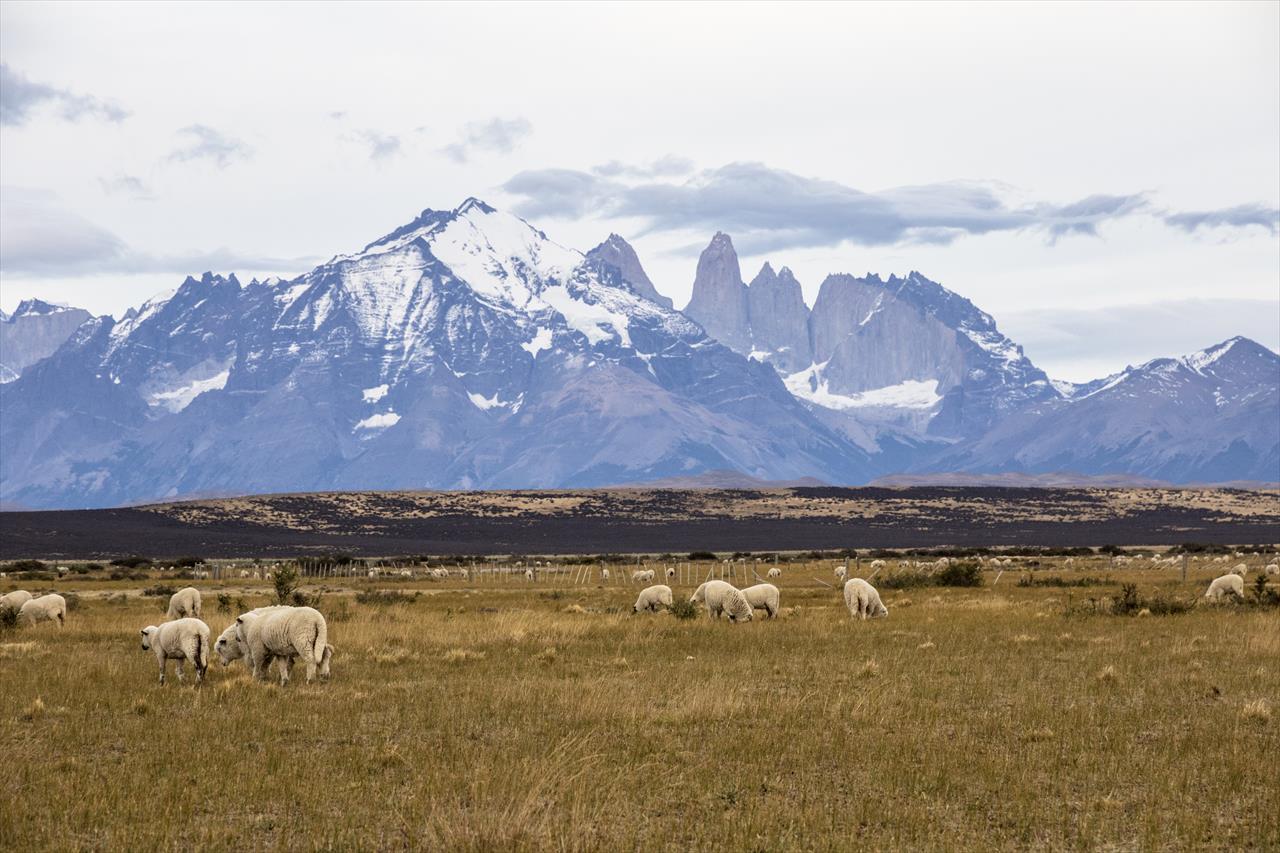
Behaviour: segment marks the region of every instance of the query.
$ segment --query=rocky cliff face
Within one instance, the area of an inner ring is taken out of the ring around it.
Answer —
[[[801,286],[787,266],[776,273],[767,261],[747,288],[748,318],[751,336],[753,356],[768,361],[784,374],[796,372],[807,367],[813,362],[809,326],[810,311],[804,300]]]
[[[741,353],[751,353],[751,336],[746,289],[741,274],[737,255],[729,235],[718,232],[699,257],[691,298],[683,313],[700,323],[710,336]]]
[[[659,293],[646,273],[635,250],[627,241],[617,234],[610,234],[607,239],[585,254],[588,259],[611,265],[617,269],[622,279],[635,293],[668,309],[674,307],[671,299]]]
[[[77,328],[92,317],[88,311],[49,303],[36,299],[20,302],[13,315],[4,315],[0,311],[0,384],[14,381],[31,365],[49,356],[70,337]]]

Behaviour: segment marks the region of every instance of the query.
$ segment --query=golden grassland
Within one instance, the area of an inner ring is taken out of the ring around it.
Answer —
[[[890,618],[852,622],[835,592],[797,568],[782,578],[784,616],[743,625],[629,613],[636,586],[413,583],[427,592],[408,604],[360,604],[350,595],[364,580],[323,597],[336,654],[328,683],[253,683],[240,664],[212,666],[204,686],[158,685],[154,657],[140,649],[137,630],[162,618],[162,599],[140,597],[137,583],[58,582],[83,592],[64,629],[47,624],[0,634],[0,849],[39,849],[804,849],[1277,849],[1280,845],[1280,611],[1208,605],[1173,616],[1102,616],[1068,612],[1069,603],[1117,593],[1120,580],[1189,600],[1218,572],[1198,569],[1184,586],[1177,571],[1066,570],[1059,561],[1056,575],[1103,574],[1109,585],[1080,589],[1018,586],[1015,572],[981,588],[882,590]],[[217,582],[204,582],[205,617],[216,635],[235,615],[217,612]],[[268,588],[239,596],[251,606],[267,602]]]

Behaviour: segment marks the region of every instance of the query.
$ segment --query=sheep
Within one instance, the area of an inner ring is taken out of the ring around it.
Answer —
[[[1237,574],[1231,573],[1215,579],[1210,585],[1204,597],[1211,600],[1220,600],[1228,596],[1235,596],[1243,601],[1244,595],[1244,587],[1243,578]]]
[[[19,620],[26,620],[30,625],[40,621],[56,621],[60,627],[65,624],[66,608],[66,602],[62,596],[55,594],[48,594],[26,601],[19,610]]]
[[[664,585],[653,585],[642,590],[633,606],[633,613],[637,613],[643,610],[655,612],[661,607],[671,608],[673,601],[671,587]]]
[[[601,568],[601,580],[607,582],[610,578],[610,572],[608,568]]]
[[[1275,563],[1271,563],[1266,566],[1264,571],[1266,575],[1275,575],[1280,574],[1280,564]]]
[[[8,609],[18,613],[24,604],[32,599],[33,596],[28,591],[22,590],[15,590],[0,597],[0,611]]]
[[[859,578],[853,578],[846,582],[843,589],[844,599],[850,614],[862,620],[878,617],[887,617],[888,611],[882,602],[878,592],[871,584]]]
[[[885,566],[885,562],[879,559],[875,559],[870,564],[870,568],[873,570],[877,570],[882,568]]]
[[[535,575],[534,570],[531,568],[525,571],[524,576],[527,581],[532,582],[535,580]]]
[[[250,571],[241,569],[239,572],[239,578],[246,579],[250,577]]]
[[[674,579],[676,575],[676,569],[673,567],[668,567],[665,571],[665,577],[669,580]]]
[[[370,568],[367,572],[367,578],[374,579],[378,577],[378,570]]]
[[[647,583],[652,581],[655,576],[654,570],[637,570],[632,573],[631,578],[633,582],[640,582]]]
[[[208,664],[209,637],[210,629],[203,621],[195,618],[182,618],[165,622],[159,626],[149,626],[141,630],[142,640],[142,649],[154,651],[159,667],[159,679],[161,686],[165,683],[167,659],[179,661],[175,666],[179,682],[183,682],[186,662],[191,661],[195,670],[197,683],[202,683]]]
[[[449,576],[448,570],[443,568],[437,568],[431,571],[432,577],[439,580],[447,580]]]
[[[740,590],[752,608],[765,610],[769,618],[775,618],[780,608],[780,594],[778,588],[772,584],[766,583],[760,583]]]
[[[1242,577],[1246,576],[1248,571],[1248,566],[1244,563],[1238,563],[1231,571],[1232,573]]]
[[[718,619],[722,613],[727,614],[731,621],[750,621],[753,609],[741,592],[727,582],[719,580],[713,580],[701,584],[690,599],[690,603],[703,603],[707,606],[709,618]]]
[[[327,626],[322,614],[310,607],[296,607],[269,613],[255,614],[243,614],[237,618],[239,640],[245,647],[255,678],[265,678],[270,662],[274,659],[280,659],[281,686],[288,683],[294,659],[301,657],[307,668],[306,680],[309,684],[314,678],[318,669],[323,678],[328,676]]]
[[[408,569],[402,569],[399,574],[401,578],[406,579],[412,579],[413,575],[412,571]]]
[[[769,569],[767,573],[767,577],[772,578],[777,578],[781,577],[782,573],[781,569],[774,567]]]
[[[238,634],[239,622],[232,622],[219,636],[215,642],[213,647],[223,666],[227,666],[236,660],[246,657],[246,650]],[[292,609],[291,605],[269,605],[256,608],[246,613],[255,615]]]
[[[847,576],[847,567],[843,566],[837,566],[834,571],[834,575],[837,580],[843,581]]]
[[[170,598],[166,616],[167,620],[173,620],[188,617],[200,618],[202,602],[199,590],[193,587],[186,587],[174,593]]]

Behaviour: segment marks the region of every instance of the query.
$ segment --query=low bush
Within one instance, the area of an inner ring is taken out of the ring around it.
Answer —
[[[6,570],[11,573],[18,572],[34,572],[43,571],[48,567],[41,561],[33,559],[24,559],[11,562],[6,566]]]
[[[1106,585],[1110,582],[1105,579],[1091,576],[1075,578],[1067,578],[1055,575],[1043,576],[1038,576],[1031,573],[1026,573],[1018,580],[1018,587],[1039,587],[1070,588]]]
[[[695,561],[713,561],[717,560],[717,556],[715,553],[708,551],[695,551],[688,554],[687,559],[692,562]]]
[[[676,598],[669,609],[669,611],[676,619],[687,620],[695,618],[698,614],[697,606],[692,602],[683,598]]]
[[[146,566],[148,567],[152,565],[152,561],[148,558],[140,556],[131,556],[127,557],[119,558],[110,561],[111,565],[125,568],[134,569]]]
[[[420,594],[416,592],[411,595],[394,590],[370,589],[372,590],[363,590],[356,593],[356,601],[361,604],[384,606],[398,604],[407,604],[415,602]]]
[[[173,595],[177,591],[174,587],[164,584],[157,584],[143,589],[142,595],[150,597],[168,597]]]
[[[975,561],[957,561],[949,564],[935,575],[935,581],[937,586],[962,587],[982,587],[981,566]]]

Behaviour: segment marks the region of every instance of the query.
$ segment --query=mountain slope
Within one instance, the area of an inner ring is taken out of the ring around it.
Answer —
[[[105,317],[87,324],[55,354],[0,390],[0,498],[32,507],[105,505],[186,494],[349,488],[538,487],[602,485],[731,468],[766,480],[812,477],[841,482],[864,482],[872,472],[865,453],[822,424],[790,395],[774,371],[711,340],[691,321],[632,291],[619,269],[559,245],[523,221],[471,199],[453,211],[429,211],[356,253],[340,255],[295,280],[241,283],[233,276],[192,278],[116,323]]]
[[[0,383],[10,382],[18,378],[26,368],[55,352],[80,325],[91,318],[91,314],[83,309],[51,304],[37,299],[29,299],[21,302],[11,316],[0,313]]]
[[[931,470],[1047,472],[1066,470],[1087,474],[1122,472],[1174,482],[1209,482],[1235,480],[1277,481],[1280,477],[1280,355],[1248,339],[1237,337],[1185,357],[1157,359],[1079,388],[1071,399],[1051,401],[1014,415],[977,440],[958,447],[925,464]]]
[[[610,234],[606,240],[586,253],[587,259],[612,265],[634,292],[668,309],[674,307],[671,299],[659,293],[645,272],[637,254],[634,249],[627,241],[617,234]]]

